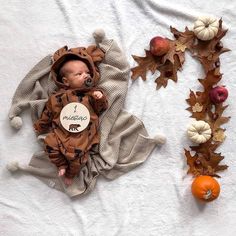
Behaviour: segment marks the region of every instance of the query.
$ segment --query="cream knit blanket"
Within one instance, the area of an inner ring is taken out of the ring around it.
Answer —
[[[12,162],[8,164],[8,169],[12,171],[17,170],[22,170],[34,175],[49,186],[64,192],[71,197],[87,193],[92,190],[95,185],[97,178],[100,174],[109,179],[114,179],[131,170],[146,160],[158,143],[164,143],[165,139],[163,136],[159,135],[153,138],[148,137],[147,132],[142,122],[137,118],[122,109],[123,107],[127,91],[130,70],[126,58],[114,40],[109,40],[105,38],[105,33],[101,30],[93,33],[97,45],[105,51],[105,57],[99,67],[101,77],[98,86],[106,92],[108,98],[109,108],[100,118],[100,126],[101,138],[98,150],[91,150],[88,163],[82,169],[72,185],[68,187],[65,186],[61,178],[57,178],[57,171],[55,167],[49,160],[43,150],[34,154],[28,166],[22,165],[17,162]],[[24,109],[30,107],[33,122],[38,119],[50,94],[55,90],[55,85],[50,76],[51,54],[44,58],[27,74],[18,87],[12,101],[12,106],[9,113],[9,118],[13,127],[20,128],[22,124],[22,120],[19,116]],[[39,142],[45,136],[38,136]]]

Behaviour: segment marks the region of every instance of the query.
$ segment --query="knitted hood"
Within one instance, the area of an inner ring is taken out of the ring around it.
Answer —
[[[77,58],[87,64],[91,74],[91,78],[87,86],[92,87],[96,86],[100,77],[97,66],[97,63],[101,62],[104,57],[104,52],[99,48],[95,45],[92,45],[87,48],[83,47],[72,48],[70,49],[69,50],[67,46],[65,46],[56,51],[53,56],[53,64],[51,68],[51,73],[52,77],[56,84],[59,88],[65,88],[65,85],[63,84],[61,76],[59,74],[60,69],[66,62],[70,60],[77,59]]]

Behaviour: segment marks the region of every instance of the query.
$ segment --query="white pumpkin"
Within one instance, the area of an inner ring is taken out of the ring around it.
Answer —
[[[211,138],[211,134],[212,132],[210,127],[208,123],[204,121],[200,120],[201,121],[194,121],[188,128],[187,132],[188,136],[190,139],[192,141],[199,144],[200,143],[204,143],[210,139]]]
[[[205,41],[213,39],[217,34],[219,29],[219,20],[213,17],[209,16],[202,16],[197,19],[194,24],[193,31],[197,38]]]

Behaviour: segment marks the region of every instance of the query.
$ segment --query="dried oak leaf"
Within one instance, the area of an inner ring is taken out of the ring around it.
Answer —
[[[201,159],[201,164],[203,167],[203,173],[204,175],[208,175],[216,177],[220,177],[216,172],[218,171],[227,169],[229,167],[226,165],[219,165],[219,164],[224,158],[220,153],[216,153],[209,159],[211,160]]]
[[[219,20],[219,29],[217,35],[211,40],[203,41],[198,39],[196,44],[193,45],[194,54],[197,54],[197,56],[208,57],[213,54],[215,51],[219,52],[223,49],[224,49],[222,44],[220,41],[225,35],[226,34],[228,30],[224,30],[222,27],[222,20]],[[228,48],[227,50],[229,50]]]
[[[157,84],[156,89],[158,89],[162,87],[166,87],[168,83],[168,80],[174,80],[172,81],[177,82],[177,72],[180,67],[180,63],[178,59],[177,57],[173,65],[170,61],[166,61],[165,64],[164,64],[157,68],[160,72],[160,76],[156,78],[155,83]],[[175,56],[176,58],[176,55]]]
[[[224,131],[226,130],[224,129],[220,128],[216,130],[215,130],[213,134],[213,139],[212,137],[213,141],[218,142],[223,142],[224,141],[226,137]]]
[[[160,56],[153,56],[150,51],[146,50],[145,49],[146,55],[145,57],[140,57],[133,55],[134,60],[139,64],[135,67],[131,69],[132,73],[131,77],[134,81],[135,80],[140,76],[145,82],[146,78],[146,75],[149,70],[154,74],[155,71],[158,70],[160,71],[160,76],[156,78],[155,83],[156,81],[157,87],[155,88],[159,89],[161,87],[166,87],[169,79],[175,81],[176,83],[177,79],[177,71],[181,69],[182,65],[184,62],[184,54],[181,52],[176,52],[175,49],[175,43],[169,39],[170,43],[170,49],[168,53],[163,56],[159,57]]]
[[[202,103],[205,101],[202,99],[202,95],[200,95],[200,96],[196,94],[191,90],[190,89],[190,94],[188,99],[186,99],[187,103],[191,106],[186,109],[187,110],[189,111],[193,114],[190,116],[198,120],[204,120],[206,116],[206,108],[207,108],[206,104]],[[196,104],[200,104],[199,105],[201,109],[200,110],[196,110],[195,108]]]
[[[185,52],[185,51],[187,47],[186,45],[181,43],[182,42],[176,41],[175,45],[176,47],[175,51],[176,49],[177,53],[178,51]]]
[[[185,32],[180,32],[174,28],[172,27],[170,27],[171,32],[173,33],[176,40],[169,40],[170,49],[169,50],[163,57],[162,61],[164,65],[168,60],[174,65],[176,71],[179,70],[181,70],[183,63],[184,65],[185,57],[185,50],[187,49],[191,50],[192,46],[192,45],[194,42],[194,37],[195,37],[192,31],[189,31],[187,27],[186,26]],[[177,77],[176,80],[177,82]]]
[[[158,89],[162,87],[166,87],[169,79],[177,82],[177,71],[181,69],[185,59],[184,51],[187,49],[191,50],[195,39],[194,33],[186,27],[185,32],[179,32],[174,28],[170,27],[171,31],[175,35],[176,40],[172,40],[168,39],[170,47],[169,51],[163,56],[156,56],[152,55],[150,51],[146,50],[145,49],[146,55],[145,57],[141,57],[133,55],[132,56],[139,65],[131,69],[132,73],[131,77],[134,81],[140,76],[145,82],[146,78],[146,75],[149,70],[153,73],[157,70],[161,71],[160,72],[160,76],[156,78],[155,82],[157,84],[156,88]]]
[[[168,60],[174,65],[175,64],[176,66],[178,62],[178,70],[181,69],[183,64],[185,60],[184,51],[179,50],[179,48],[177,48],[178,42],[174,40],[169,40],[170,50],[163,56],[162,61],[164,65]]]
[[[204,159],[202,162],[203,168],[207,170],[205,173],[205,174],[217,177],[221,177],[215,172],[227,169],[229,167],[226,165],[219,165],[219,163],[225,158],[220,154],[222,153],[213,153],[210,158],[209,160]]]
[[[192,146],[190,147],[192,151],[195,151],[199,158],[200,165],[202,166],[203,170],[202,174],[209,175],[217,177],[221,177],[215,173],[218,171],[223,170],[228,168],[228,166],[226,165],[219,165],[219,163],[225,158],[220,154],[222,153],[215,153],[215,151],[219,146],[222,143],[218,142],[212,142],[212,140],[211,139],[206,142],[198,145],[199,146]]]
[[[205,91],[203,92],[207,93],[207,95],[206,93],[207,97],[210,90],[214,85],[215,85],[221,80],[222,76],[221,74],[217,74],[216,75],[215,70],[212,70],[208,71],[205,78],[203,79],[198,79],[198,80],[203,86]]]
[[[210,110],[211,111],[208,111],[209,118],[208,122],[211,128],[212,132],[213,140],[216,142],[223,142],[225,138],[225,134],[224,133],[225,129],[222,129],[220,126],[228,122],[230,118],[231,117],[226,117],[222,116],[222,115],[224,111],[228,106],[228,105],[225,106],[224,107],[222,103],[220,104],[213,105],[214,107],[214,111]]]
[[[188,172],[187,170],[188,175],[190,173],[194,175],[194,176],[198,176],[202,174],[203,170],[203,167],[202,166],[198,164],[198,156],[196,153],[193,157],[190,152],[191,151],[189,151],[185,149],[184,148],[185,154],[186,159],[187,157],[187,163],[189,167]]]
[[[203,106],[197,102],[193,107],[192,105],[192,111],[195,112],[201,112],[203,110]]]
[[[192,49],[195,42],[196,38],[193,31],[191,31],[186,27],[184,32],[181,32],[176,29],[172,27],[170,27],[170,30],[173,34],[177,41],[176,40],[176,45],[183,45],[181,48],[184,46],[185,49],[183,50],[189,49],[192,53]],[[179,48],[180,47],[177,47],[177,51]]]
[[[198,120],[204,120],[209,123],[211,124],[217,121],[213,120],[213,115],[211,111],[213,106],[213,105],[210,100],[209,95],[209,91],[212,89],[213,85],[217,84],[221,79],[223,75],[217,74],[216,75],[214,70],[210,70],[212,71],[208,71],[206,77],[203,79],[198,79],[201,84],[202,84],[204,89],[202,92],[198,91],[195,94],[194,92],[190,90],[190,94],[188,99],[186,99],[187,103],[191,106],[186,109],[192,113],[191,117],[195,118]],[[201,110],[196,111],[194,108],[197,103],[201,106],[202,106],[202,110],[200,111]]]
[[[224,37],[227,32],[227,30],[222,29],[222,20],[220,20],[219,23],[219,29],[217,35],[211,40],[207,41],[197,40],[197,44],[193,45],[192,51],[194,55],[193,56],[198,58],[201,63],[203,66],[204,70],[206,73],[211,70],[216,69],[219,71],[219,67],[220,65],[219,60],[219,56],[223,53],[230,51],[229,49],[223,47],[223,45],[221,41],[220,40]]]
[[[211,156],[220,145],[220,143],[214,142],[213,142],[210,140],[207,141],[207,142],[200,144],[197,146],[190,146],[191,150],[196,152],[198,153],[205,154],[209,157]]]
[[[150,51],[146,50],[145,51],[146,55],[145,57],[141,57],[133,55],[132,56],[134,60],[138,63],[138,66],[135,67],[131,69],[132,73],[131,77],[134,81],[135,80],[140,76],[145,82],[146,78],[146,74],[149,70],[153,73],[154,73],[159,65],[162,64],[161,59],[160,57],[156,57],[152,55]]]

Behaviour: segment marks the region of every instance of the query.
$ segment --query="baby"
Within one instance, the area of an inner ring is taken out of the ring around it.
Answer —
[[[78,174],[82,166],[87,162],[89,150],[95,145],[99,143],[98,124],[99,126],[98,116],[107,109],[107,100],[102,90],[94,88],[99,76],[97,69],[90,56],[86,51],[84,47],[74,50],[69,50],[63,53],[52,66],[51,70],[53,79],[60,88],[58,92],[50,96],[42,114],[40,119],[34,124],[34,128],[37,134],[48,133],[44,141],[45,146],[45,150],[49,157],[51,162],[57,166],[58,170],[58,176],[64,176],[64,181],[66,185],[71,185],[74,177]]]

